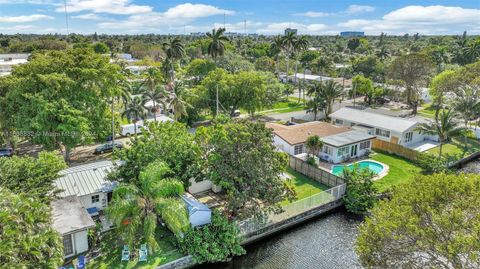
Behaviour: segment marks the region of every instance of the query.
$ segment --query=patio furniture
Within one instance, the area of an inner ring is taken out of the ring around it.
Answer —
[[[80,255],[82,256],[78,256],[78,258],[77,269],[84,269],[85,267],[85,262],[86,264],[85,257],[86,256]]]
[[[121,261],[129,261],[130,257],[130,251],[128,246],[126,245],[124,245],[122,252],[122,256]]]
[[[139,251],[139,260],[140,262],[147,261],[148,252],[147,247],[147,245],[146,244],[142,244]]]

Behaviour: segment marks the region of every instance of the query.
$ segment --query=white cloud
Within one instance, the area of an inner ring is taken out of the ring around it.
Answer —
[[[265,26],[257,30],[256,32],[264,34],[279,34],[284,33],[285,28],[291,28],[298,29],[299,33],[302,34],[318,34],[323,33],[321,32],[328,28],[325,24],[302,24],[294,22],[283,22],[279,23],[272,23]]]
[[[330,13],[323,12],[307,11],[308,12],[300,13],[295,13],[294,15],[298,16],[302,16],[311,18],[324,17],[331,15]]]
[[[165,12],[154,12],[138,15],[131,15],[126,20],[122,20],[100,23],[98,27],[105,29],[122,29],[131,31],[136,30],[144,32],[159,32],[159,28],[167,28],[162,30],[164,31],[170,28],[178,28],[179,26],[183,26],[190,23],[196,19],[206,17],[223,14],[233,15],[234,11],[223,9],[209,5],[197,4],[187,4],[178,5],[169,9]]]
[[[232,15],[236,12],[229,10],[222,9],[209,5],[185,3],[187,4],[181,4],[174,7],[168,9],[163,15],[167,18],[198,18],[211,16],[216,15],[224,14],[228,15]]]
[[[350,5],[346,10],[345,12],[348,14],[356,14],[360,13],[373,12],[375,9],[375,7],[366,5],[357,5],[353,4],[355,5]]]
[[[67,10],[72,13],[84,11],[90,11],[94,13],[105,13],[123,15],[135,14],[144,13],[148,13],[152,11],[152,7],[144,5],[139,5],[131,4],[129,0],[71,0],[67,2]],[[57,12],[64,12],[64,4],[56,4],[57,8],[56,9]]]
[[[466,30],[477,29],[480,27],[480,9],[469,9],[458,7],[436,6],[409,6],[392,11],[383,16],[382,19],[369,20],[365,19],[358,19],[350,20],[338,24],[339,27],[355,30],[362,30],[367,32],[367,34],[377,34],[383,31],[392,34],[414,33],[418,32],[422,34],[451,34],[454,29]]]
[[[3,23],[18,23],[31,22],[40,20],[53,19],[53,17],[41,14],[33,14],[33,15],[13,16],[1,16],[0,18],[0,22]]]
[[[94,13],[86,13],[88,14],[84,14],[73,16],[71,16],[71,18],[76,19],[89,20],[98,21],[111,20],[111,19],[99,15]]]

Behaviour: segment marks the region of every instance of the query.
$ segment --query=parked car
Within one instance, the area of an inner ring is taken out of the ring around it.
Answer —
[[[107,143],[99,146],[95,148],[94,153],[95,154],[102,154],[108,152],[112,152],[114,147],[118,149],[122,149],[123,147],[123,143],[119,142],[115,142],[114,144],[110,143]]]
[[[12,148],[3,148],[5,149],[0,149],[0,157],[12,157],[14,152]]]

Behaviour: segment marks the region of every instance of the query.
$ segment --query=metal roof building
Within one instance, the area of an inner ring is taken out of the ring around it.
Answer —
[[[82,196],[100,192],[111,192],[117,183],[106,180],[107,175],[115,168],[114,164],[110,161],[101,161],[68,168],[60,172],[61,177],[55,181],[54,185],[59,189],[63,191],[59,194],[61,197],[65,197],[73,195]]]
[[[188,214],[189,214],[189,220],[192,226],[194,227],[203,225],[208,224],[211,222],[211,210],[209,207],[192,197],[192,198],[186,196],[182,196],[182,198],[186,205]]]

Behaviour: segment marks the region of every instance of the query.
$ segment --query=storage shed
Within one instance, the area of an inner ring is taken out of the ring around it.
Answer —
[[[193,227],[205,225],[211,223],[211,215],[212,213],[210,208],[206,205],[193,198],[182,196],[183,201],[185,202],[189,218],[190,223]]]

